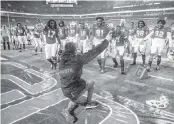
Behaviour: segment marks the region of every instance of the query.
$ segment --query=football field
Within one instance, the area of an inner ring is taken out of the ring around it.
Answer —
[[[113,64],[111,58],[108,58],[106,65],[107,65],[105,74],[99,74],[97,62],[95,59],[86,65],[83,70],[83,74],[82,78],[86,80],[92,79],[96,81],[93,98],[102,104],[97,109],[85,110],[82,108],[78,108],[77,111],[79,120],[76,122],[79,124],[129,124],[174,124],[174,63],[170,62],[166,59],[162,59],[162,65],[159,71],[152,70],[149,74],[149,78],[142,80],[134,76],[138,66],[141,66],[140,62],[135,66],[132,67],[128,65],[131,63],[130,58],[126,58],[125,62],[127,74],[125,75],[120,75],[120,68],[112,68]],[[21,52],[15,50],[7,51],[1,50],[1,106],[2,124],[56,124],[66,124],[65,119],[61,113],[62,109],[68,105],[68,99],[63,96],[60,87],[59,75],[52,71],[48,62],[47,62],[43,53],[39,53],[38,55],[34,55],[33,48],[28,48],[28,50]],[[169,105],[164,109],[157,109],[150,106],[146,105],[146,100],[158,99],[163,93],[169,100]]]

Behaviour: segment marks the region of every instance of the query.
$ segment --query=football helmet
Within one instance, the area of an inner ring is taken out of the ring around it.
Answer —
[[[170,60],[174,60],[174,50],[169,50],[169,51],[167,55],[168,59]]]

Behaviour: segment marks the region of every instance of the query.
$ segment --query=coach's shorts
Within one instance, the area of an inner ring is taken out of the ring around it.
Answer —
[[[152,42],[151,45],[152,43],[151,48],[151,54],[154,54],[158,52],[158,55],[161,55],[165,47],[166,43],[165,44],[165,39],[155,38],[151,40],[153,41]]]
[[[70,88],[62,88],[62,91],[64,95],[65,96],[72,100],[73,101],[77,100],[86,90],[86,84],[87,84],[85,80],[81,79],[77,81],[72,84]]]

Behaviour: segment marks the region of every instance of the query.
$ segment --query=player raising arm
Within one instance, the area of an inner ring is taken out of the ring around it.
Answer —
[[[170,41],[169,42],[169,47],[172,47],[171,42],[172,42],[171,37],[171,30],[170,32],[169,28],[165,27],[164,26],[166,22],[164,19],[159,20],[157,22],[158,26],[155,26],[153,30],[149,35],[144,38],[144,41],[152,37],[153,37],[151,47],[151,53],[149,58],[148,67],[147,65],[147,69],[149,72],[152,64],[153,58],[153,57],[156,53],[157,55],[157,65],[155,69],[158,70],[159,70],[159,66],[161,62],[161,56],[163,51],[166,44],[166,40]]]

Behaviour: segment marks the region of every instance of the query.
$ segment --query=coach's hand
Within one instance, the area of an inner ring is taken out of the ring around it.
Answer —
[[[110,43],[112,39],[112,32],[111,31],[107,34],[106,39],[106,41],[107,39]]]

